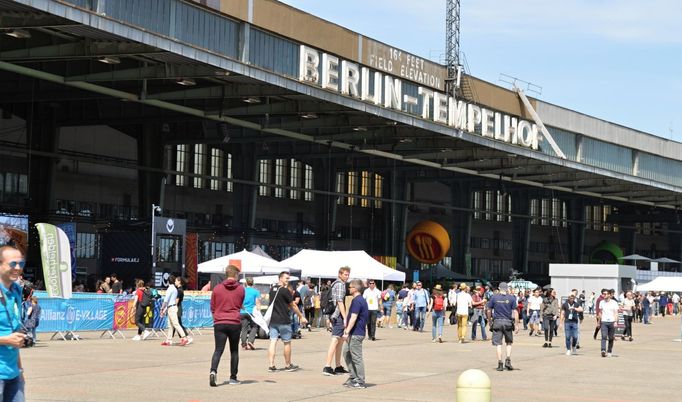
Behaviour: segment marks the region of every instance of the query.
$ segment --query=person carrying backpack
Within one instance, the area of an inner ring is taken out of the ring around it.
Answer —
[[[447,306],[447,299],[443,292],[441,285],[437,284],[434,288],[429,303],[428,310],[431,314],[432,320],[432,342],[437,342],[442,343],[443,328],[445,313],[445,306]]]
[[[144,317],[146,310],[151,304],[152,298],[150,290],[145,285],[144,280],[139,280],[136,282],[137,288],[134,294],[133,303],[133,311],[135,311],[134,321],[138,328],[138,334],[132,339],[135,341],[145,340],[152,333],[147,330],[144,321]]]

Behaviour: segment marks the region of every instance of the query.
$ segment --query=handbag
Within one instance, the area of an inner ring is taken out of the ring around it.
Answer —
[[[265,322],[268,326],[269,327],[274,307],[275,300],[276,300],[279,293],[279,292],[282,288],[280,287],[277,291],[275,296],[272,301],[269,305],[263,318]]]

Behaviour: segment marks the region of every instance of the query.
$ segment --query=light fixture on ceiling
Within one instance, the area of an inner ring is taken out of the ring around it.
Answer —
[[[261,102],[260,98],[254,97],[248,97],[243,99],[243,102],[251,104],[254,104],[261,103]]]
[[[97,61],[98,61],[105,64],[111,64],[111,65],[115,64],[119,64],[122,62],[121,61],[118,57],[110,56],[104,56],[97,59]]]
[[[358,127],[353,127],[352,130],[355,131],[362,132],[367,131],[367,128],[363,126],[356,126]]]
[[[192,79],[186,78],[182,78],[177,80],[176,79],[176,83],[183,86],[192,86],[196,85],[196,81]]]
[[[306,119],[317,119],[318,117],[319,116],[315,113],[309,112],[310,113],[305,113],[301,114],[301,118]]]
[[[29,31],[22,29],[12,29],[4,32],[7,36],[10,36],[19,39],[26,39],[31,38],[31,34]]]
[[[412,138],[404,137],[406,138],[402,138],[398,141],[401,143],[409,143],[413,142]]]

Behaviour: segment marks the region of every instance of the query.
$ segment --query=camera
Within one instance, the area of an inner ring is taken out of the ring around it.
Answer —
[[[26,348],[32,347],[36,344],[33,338],[30,334],[28,334],[26,330],[22,328],[16,332],[23,334],[24,338],[23,347]]]

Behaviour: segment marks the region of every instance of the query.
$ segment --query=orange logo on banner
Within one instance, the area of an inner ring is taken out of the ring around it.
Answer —
[[[415,225],[407,236],[406,243],[409,254],[422,263],[433,264],[438,262],[445,257],[450,247],[450,239],[448,234],[444,227],[437,223],[432,221],[422,221]]]

